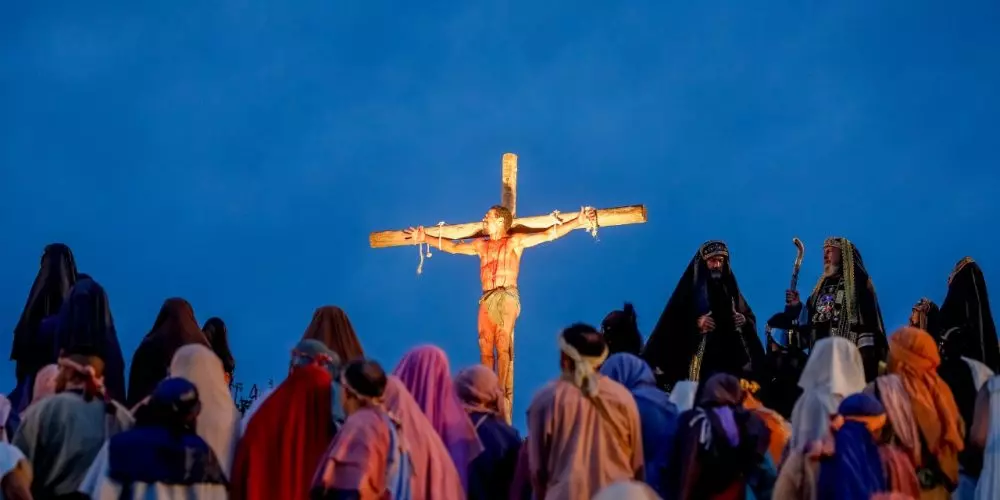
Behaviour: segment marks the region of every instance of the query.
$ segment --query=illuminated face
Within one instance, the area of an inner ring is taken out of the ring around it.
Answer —
[[[840,266],[842,256],[840,248],[832,246],[828,246],[824,248],[823,258],[824,256],[824,265]]]
[[[725,256],[717,255],[706,259],[706,264],[708,269],[712,271],[716,271],[721,272],[723,268],[725,261]]]
[[[486,214],[483,219],[483,228],[486,233],[491,234],[500,234],[504,231],[505,221],[496,211],[491,209]]]

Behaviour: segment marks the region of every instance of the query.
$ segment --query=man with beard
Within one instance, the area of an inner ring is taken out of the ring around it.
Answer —
[[[709,241],[702,245],[686,269],[651,334],[643,352],[643,357],[656,372],[659,385],[668,389],[681,380],[703,381],[715,373],[741,374],[748,364],[754,370],[759,369],[764,357],[763,347],[757,334],[755,316],[741,293],[730,265],[728,248],[723,241]]]
[[[937,336],[942,332],[955,329],[950,336],[957,336],[958,348],[962,355],[981,362],[995,372],[1000,372],[1000,351],[995,325],[991,311],[983,272],[975,261],[970,257],[964,257],[955,267],[948,280],[948,292],[940,310],[941,332],[929,332]]]
[[[803,307],[798,291],[787,290],[785,314],[792,318],[799,318],[799,325],[805,335],[814,343],[820,339],[831,336],[838,336],[846,338],[859,348],[863,360],[866,379],[870,383],[878,374],[878,366],[887,353],[888,345],[875,289],[858,250],[850,241],[842,237],[831,237],[824,242],[824,272]]]

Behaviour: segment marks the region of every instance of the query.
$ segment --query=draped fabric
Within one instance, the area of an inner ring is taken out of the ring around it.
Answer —
[[[42,368],[35,377],[33,393],[31,404],[34,404],[56,393],[56,382],[59,372],[59,368],[57,364],[50,364]]]
[[[82,278],[76,282],[57,314],[52,318],[56,336],[56,351],[84,347],[88,348],[104,361],[104,384],[107,395],[114,400],[121,401],[126,400],[125,381],[125,363],[117,335],[108,297],[102,286],[90,278]]]
[[[983,391],[986,395],[985,399],[987,411],[977,411],[977,420],[986,420],[986,423],[977,422],[978,426],[986,427],[986,435],[984,451],[984,463],[975,492],[975,500],[995,500],[1000,497],[1000,377],[992,377],[984,387]],[[984,419],[979,415],[986,415]]]
[[[995,323],[991,310],[984,275],[978,264],[969,257],[965,257],[956,265],[948,281],[948,293],[941,307],[941,330],[957,328],[959,332],[962,355],[982,362],[995,372],[1000,371],[1000,350]]]
[[[820,499],[839,500],[869,500],[873,494],[888,491],[888,484],[883,467],[881,456],[873,433],[880,430],[885,421],[885,410],[875,398],[866,394],[855,394],[845,399],[839,406],[839,413],[844,422],[834,433],[834,454],[822,462],[820,469],[818,490]]]
[[[197,388],[201,406],[201,410],[196,421],[196,434],[211,447],[224,473],[228,478],[232,468],[233,458],[241,430],[241,416],[234,403],[226,382],[224,369],[221,361],[212,350],[200,344],[189,344],[178,349],[171,363],[169,376],[183,378],[191,382]]]
[[[640,417],[635,399],[626,388],[603,375],[597,375],[597,396],[589,396],[565,376],[544,386],[534,396],[527,412],[529,461],[536,497],[542,499],[565,499],[588,498],[607,485],[620,480],[644,480],[643,448]],[[603,411],[594,403],[598,399],[603,406]]]
[[[105,441],[111,437],[132,427],[134,420],[129,412],[118,404],[94,398],[88,401],[78,391],[65,391],[45,399],[27,409],[12,442],[21,450],[32,465],[34,476],[32,491],[35,498],[51,498],[76,492]]]
[[[920,485],[916,475],[916,466],[906,451],[892,444],[884,444],[879,447],[880,456],[884,467],[887,483],[890,490],[899,494],[906,498],[919,499],[921,495]]]
[[[47,364],[56,363],[57,357],[54,329],[50,326],[42,328],[44,320],[58,312],[64,300],[77,279],[77,270],[73,254],[65,244],[55,243],[46,246],[41,259],[39,269],[28,295],[25,306],[15,327],[10,359],[15,361],[16,386],[8,395],[12,405],[13,411],[8,422],[4,422],[8,433],[13,433],[19,424],[21,414],[32,400],[35,374]]]
[[[798,383],[803,392],[793,409],[791,418],[792,432],[790,444],[792,448],[800,448],[806,444],[823,438],[829,434],[829,420],[845,397],[865,389],[865,373],[860,353],[853,343],[842,337],[827,337],[816,342]]]
[[[312,339],[319,340],[336,353],[344,364],[357,359],[363,359],[365,355],[356,333],[346,313],[339,307],[330,305],[317,308],[310,323],[304,333],[302,339]]]
[[[133,429],[115,436],[103,446],[88,471],[78,490],[94,500],[154,500],[194,499],[203,500],[228,500],[225,476],[213,452],[206,442],[194,434],[178,434],[162,427],[141,425]]]
[[[210,348],[208,341],[198,325],[192,307],[186,300],[179,298],[171,298],[164,302],[151,330],[144,338],[133,355],[130,371],[128,393],[128,406],[133,407],[151,393],[159,382],[167,377],[170,364],[174,355],[179,348],[188,344],[200,344]]]
[[[232,379],[234,375],[236,364],[229,345],[228,338],[228,329],[223,320],[217,317],[212,317],[207,320],[201,329],[208,340],[213,352],[220,358],[226,374]]]
[[[679,381],[689,379],[697,381],[706,379],[714,372],[738,373],[747,363],[758,369],[763,364],[764,350],[757,333],[755,315],[741,292],[730,263],[728,249],[723,254],[725,259],[720,277],[715,280],[704,259],[721,253],[725,243],[710,240],[701,246],[686,268],[652,331],[642,352],[642,356],[656,372],[660,387],[671,388]],[[700,333],[697,326],[698,317],[711,312],[716,323],[715,330],[706,334]],[[734,309],[745,317],[746,323],[740,328],[736,328],[733,318]]]
[[[461,370],[455,377],[455,387],[457,395],[467,412],[481,412],[502,416],[503,392],[496,374],[490,369],[482,365],[475,365]]]
[[[669,399],[677,408],[679,412],[686,411],[694,407],[695,397],[698,391],[698,383],[690,380],[683,380],[678,382],[674,385],[673,389],[669,394]]]
[[[443,350],[434,346],[420,346],[408,352],[401,360],[393,372],[404,384],[441,438],[449,452],[461,477],[463,486],[467,486],[467,470],[469,465],[483,449],[473,425],[456,394],[447,357]]]
[[[636,355],[624,353],[610,355],[600,369],[602,374],[622,385],[631,392],[636,402],[640,417],[644,456],[645,480],[660,496],[666,496],[666,481],[676,433],[679,411],[671,401],[669,395],[657,388],[654,374],[648,364]]]
[[[743,499],[752,478],[759,478],[758,471],[765,460],[769,442],[769,433],[765,425],[756,415],[739,407],[743,394],[739,380],[729,374],[716,374],[704,383],[695,408],[683,413],[680,417],[669,481],[671,490],[677,499]]]
[[[768,451],[773,464],[780,464],[786,447],[791,437],[792,432],[790,423],[782,416],[778,412],[766,407],[757,399],[755,395],[748,392],[745,396],[743,402],[743,408],[753,412],[759,418],[763,421],[770,433]]]
[[[19,380],[35,373],[47,364],[55,362],[55,354],[51,339],[38,339],[38,331],[42,320],[58,312],[64,300],[77,280],[77,270],[75,260],[69,247],[59,242],[46,246],[41,259],[39,271],[32,285],[24,308],[14,331],[14,339],[10,359],[16,362],[16,375]],[[19,406],[15,400],[14,407],[20,410]],[[31,395],[27,394],[27,401],[31,400]]]
[[[907,393],[899,376],[891,374],[881,376],[876,379],[876,384],[878,396],[886,411],[887,419],[892,425],[893,433],[902,448],[907,454],[915,465],[922,464],[922,449],[920,438],[919,429],[914,418],[910,397]]]
[[[437,499],[460,500],[467,498],[457,469],[442,440],[414,398],[400,379],[393,375],[389,375],[384,394],[384,407],[388,412],[399,420],[402,439],[407,443],[414,467],[413,500],[433,500]]]
[[[958,454],[964,447],[964,429],[956,402],[949,387],[936,371],[940,363],[940,358],[935,341],[928,333],[913,327],[904,327],[890,336],[890,351],[887,368],[889,372],[899,375],[903,385],[909,395],[915,419],[930,453],[935,456],[942,472],[952,484],[957,484],[959,471]]]
[[[633,481],[621,481],[608,486],[599,491],[591,500],[661,500],[662,496],[645,484]]]
[[[328,371],[316,365],[307,365],[295,369],[271,394],[248,424],[245,433],[238,443],[231,478],[231,499],[236,500],[268,500],[281,498],[294,499],[308,498],[311,483],[315,472],[334,434],[331,394],[332,375]]]
[[[359,500],[382,500],[388,494],[389,486],[387,482],[389,462],[393,457],[392,440],[392,430],[388,427],[390,423],[377,408],[363,407],[348,417],[338,432],[317,469],[313,482],[314,498],[316,490],[329,491],[357,492]],[[396,461],[400,460],[397,452]]]
[[[482,365],[474,365],[460,371],[455,378],[455,385],[457,393],[472,421],[483,450],[470,464],[467,490],[470,499],[483,500],[494,498],[507,498],[521,447],[521,437],[517,430],[505,422],[501,407],[504,403],[503,392],[498,378],[492,370]]]

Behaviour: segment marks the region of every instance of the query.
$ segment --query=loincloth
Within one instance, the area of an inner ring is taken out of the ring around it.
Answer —
[[[516,308],[515,317],[519,314],[520,308],[520,303],[518,289],[515,287],[502,287],[502,286],[484,292],[479,301],[480,306],[485,305],[488,316],[493,323],[498,326],[503,327],[504,306],[508,299],[512,300]]]

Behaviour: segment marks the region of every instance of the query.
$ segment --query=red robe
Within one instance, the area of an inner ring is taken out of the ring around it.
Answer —
[[[331,394],[332,377],[326,370],[317,366],[309,365],[295,369],[285,381],[267,398],[251,419],[237,448],[231,480],[231,500],[307,499],[315,471],[334,435]]]

